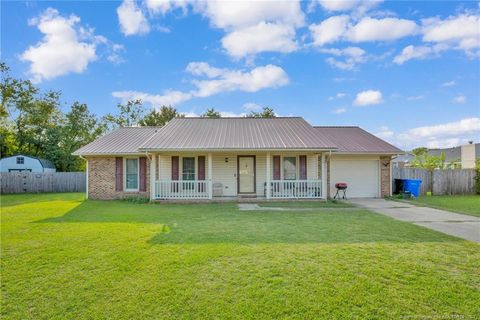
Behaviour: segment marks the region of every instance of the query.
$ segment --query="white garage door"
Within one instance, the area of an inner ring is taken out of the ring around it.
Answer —
[[[353,198],[358,197],[379,197],[379,160],[338,160],[332,159],[331,164],[331,196],[333,197],[336,192],[335,183],[344,182],[348,184],[347,193],[347,197]]]

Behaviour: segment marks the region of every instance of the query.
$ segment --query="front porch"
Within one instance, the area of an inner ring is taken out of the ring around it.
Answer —
[[[282,152],[246,153],[222,153],[182,153],[172,154],[160,153],[151,155],[150,200],[170,200],[181,201],[185,200],[216,201],[237,201],[253,199],[267,201],[271,199],[279,200],[284,199],[326,199],[326,179],[321,178],[326,176],[325,167],[325,154],[317,153]]]

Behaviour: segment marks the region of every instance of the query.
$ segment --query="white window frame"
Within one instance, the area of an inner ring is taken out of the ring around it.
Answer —
[[[286,180],[284,174],[284,158],[295,158],[295,167],[296,175],[295,179],[289,179],[290,181],[294,181],[299,180],[299,156],[297,155],[282,155],[281,160],[281,176],[282,180]]]
[[[184,181],[183,178],[183,158],[194,158],[194,165],[195,173],[194,177],[195,177],[194,181],[198,180],[198,156],[179,156],[179,179],[180,181]],[[187,181],[189,180],[184,180]]]
[[[123,190],[126,192],[139,192],[140,178],[139,172],[140,170],[140,166],[139,157],[137,156],[138,157],[132,156],[134,157],[124,157],[123,160]],[[127,189],[127,185],[126,181],[127,179],[127,170],[126,172],[127,166],[127,159],[136,159],[137,161],[137,188],[135,189]]]

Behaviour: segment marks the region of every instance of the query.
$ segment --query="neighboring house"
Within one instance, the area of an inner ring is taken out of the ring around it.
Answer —
[[[456,167],[460,167],[461,165],[461,148],[459,145],[458,147],[446,148],[442,149],[438,148],[434,149],[428,149],[427,154],[433,156],[440,156],[442,153],[445,154],[445,164],[448,166]]]
[[[410,167],[412,162],[415,157],[415,155],[411,153],[406,153],[402,155],[399,155],[393,158],[392,161],[393,168],[399,168]]]
[[[9,157],[0,160],[0,172],[24,172],[22,171],[38,173],[47,172],[56,172],[55,165],[51,161],[47,160],[20,154]]]
[[[450,148],[438,149],[429,149],[428,152],[429,155],[440,156],[443,152],[445,155],[445,162],[447,165],[456,166],[460,167],[464,169],[468,169],[475,168],[475,164],[476,160],[480,159],[480,143],[475,143],[471,142],[465,145]]]
[[[357,127],[313,127],[300,117],[286,117],[269,119],[241,118],[176,118],[161,128],[149,127],[127,127],[118,129],[77,150],[74,154],[84,157],[87,161],[87,196],[93,199],[111,199],[133,196],[148,197],[152,200],[163,199],[213,199],[223,197],[254,197],[270,199],[295,198],[322,198],[333,197],[336,182],[348,183],[347,197],[383,197],[391,194],[391,156],[404,153],[399,149]]]

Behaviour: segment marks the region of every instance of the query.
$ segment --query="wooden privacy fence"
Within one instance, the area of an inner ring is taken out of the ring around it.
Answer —
[[[475,183],[474,179],[476,175],[475,169],[457,169],[435,170],[432,172],[426,169],[406,168],[392,168],[392,177],[393,189],[394,187],[394,179],[415,179],[422,180],[420,194],[424,195],[433,187],[432,191],[434,195],[471,194],[475,193]]]
[[[6,173],[1,173],[1,194],[18,193],[37,193],[60,192],[85,192],[86,188],[86,177],[85,172],[65,172],[43,173],[17,172],[10,172]]]

